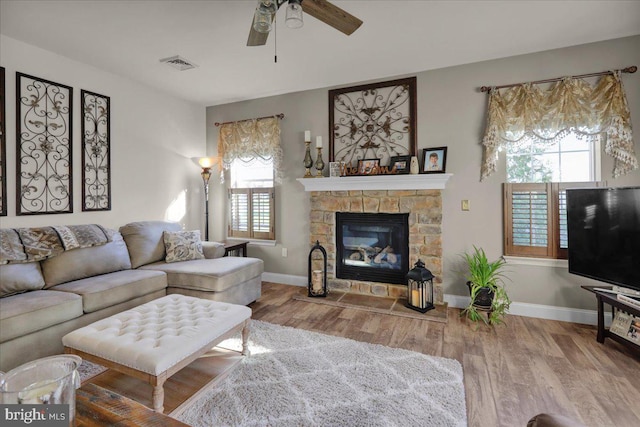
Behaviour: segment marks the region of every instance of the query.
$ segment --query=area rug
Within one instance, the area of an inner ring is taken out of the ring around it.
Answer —
[[[249,345],[251,353],[219,386],[209,391],[176,418],[192,426],[350,426],[466,426],[466,412],[462,368],[456,360],[429,356],[419,353],[351,340],[253,320]],[[222,342],[221,347],[241,350],[240,336]]]

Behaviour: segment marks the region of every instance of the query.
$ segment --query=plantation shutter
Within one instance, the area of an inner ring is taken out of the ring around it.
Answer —
[[[253,188],[229,189],[230,220],[228,233],[229,237],[240,237],[258,239],[275,240],[274,219],[274,187],[269,188]]]
[[[251,206],[252,229],[252,237],[258,239],[267,239],[274,240],[275,236],[273,224],[274,214],[274,197],[273,188],[254,188],[251,193],[252,207]]]
[[[549,243],[553,238],[550,225],[553,220],[553,211],[551,206],[552,192],[551,184],[547,183],[535,184],[504,184],[504,191],[506,207],[505,212],[505,255],[512,255],[546,257],[551,256]]]
[[[566,260],[568,253],[566,197],[566,189],[581,187],[597,187],[603,184],[598,182],[575,182],[571,183],[518,183],[504,184],[503,190],[505,203],[504,216],[504,245],[505,255],[556,258]]]
[[[229,192],[230,217],[228,235],[230,237],[250,237],[249,221],[250,193],[250,189],[230,189]]]

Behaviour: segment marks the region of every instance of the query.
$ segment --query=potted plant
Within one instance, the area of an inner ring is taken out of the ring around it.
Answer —
[[[503,258],[499,258],[495,261],[490,263],[483,249],[474,246],[473,253],[464,253],[464,257],[468,268],[467,285],[470,291],[471,300],[468,306],[462,311],[461,315],[466,315],[470,320],[475,321],[481,320],[488,324],[498,324],[503,322],[503,317],[507,312],[511,302],[505,290],[503,279],[504,267],[506,262]],[[480,312],[488,312],[487,317]]]

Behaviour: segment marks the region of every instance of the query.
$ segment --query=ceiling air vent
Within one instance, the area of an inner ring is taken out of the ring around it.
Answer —
[[[180,71],[184,71],[198,67],[199,66],[182,57],[178,55],[162,59],[159,61],[168,65]]]

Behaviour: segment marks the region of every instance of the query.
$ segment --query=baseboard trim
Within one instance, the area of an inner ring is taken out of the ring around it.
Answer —
[[[509,314],[526,317],[530,317],[569,322],[593,325],[597,325],[597,311],[581,309],[536,304],[517,302],[512,302],[510,307]],[[470,297],[457,295],[445,294],[444,299],[450,306],[458,308],[464,308],[470,303]],[[611,324],[611,312],[605,312],[605,326]]]
[[[298,286],[305,287],[307,286],[307,277],[303,276],[290,275],[277,273],[264,272],[262,275],[262,281],[269,282]]]
[[[517,302],[513,302],[510,307],[509,314],[526,317],[530,317],[569,322],[593,325],[597,325],[597,311],[581,309],[536,304]],[[265,272],[262,276],[262,281],[305,287],[307,286],[307,277],[301,276]],[[445,294],[444,299],[451,307],[462,308],[466,307],[471,300],[468,296]],[[608,326],[611,322],[611,312],[605,312],[605,324]]]

